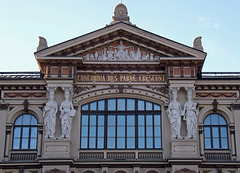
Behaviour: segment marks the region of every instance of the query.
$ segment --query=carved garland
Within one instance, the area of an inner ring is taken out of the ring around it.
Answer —
[[[214,92],[210,93],[209,91],[209,93],[205,92],[198,92],[200,93],[196,93],[196,97],[201,98],[221,98],[219,97],[224,98],[235,98],[237,97],[237,93],[228,93],[226,92],[222,93],[218,92],[220,93]]]
[[[80,93],[84,91],[90,90],[95,88],[97,86],[90,86],[92,87],[88,86],[83,87],[77,86],[75,86],[73,90],[74,94],[74,95],[78,95]]]
[[[4,93],[4,98],[46,98],[46,93],[38,92],[30,93],[26,93],[20,92],[22,93],[14,92],[16,93],[10,92],[12,93],[8,92],[6,93]]]

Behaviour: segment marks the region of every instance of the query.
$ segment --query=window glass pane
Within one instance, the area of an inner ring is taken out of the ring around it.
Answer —
[[[221,127],[220,131],[221,129],[221,137],[227,137],[227,128],[225,127]]]
[[[29,127],[23,127],[22,137],[29,137]]]
[[[127,138],[127,147],[128,149],[133,148],[135,148],[135,138]]]
[[[96,127],[94,126],[95,127],[90,127],[90,137],[96,137]]]
[[[154,145],[155,143],[155,148],[161,148],[161,139],[162,138],[159,137],[155,138]]]
[[[107,141],[107,148],[112,149],[110,148],[115,148],[115,138],[108,138]]]
[[[37,137],[37,127],[31,127],[31,137]]]
[[[222,125],[226,125],[226,123],[225,119],[221,116],[219,114],[219,124]]]
[[[161,131],[160,126],[155,126],[154,129],[154,136],[156,137],[160,137],[161,135]]]
[[[209,138],[205,138],[205,149],[211,149],[211,139]]]
[[[16,119],[15,124],[16,125],[22,125],[22,116],[20,116]]]
[[[117,136],[120,137],[125,137],[125,127],[117,127]]]
[[[204,127],[204,136],[207,137],[211,137],[210,127]]]
[[[147,136],[148,137],[152,137],[153,135],[153,127],[151,126],[147,126],[147,130],[146,128],[147,134],[146,132]]]
[[[145,128],[143,127],[138,127],[138,136],[140,137],[144,137],[145,135]]]
[[[90,102],[90,110],[96,110],[97,108],[97,103],[96,102],[92,102],[91,104]]]
[[[90,125],[96,125],[96,115],[91,115],[90,118]]]
[[[210,121],[211,116],[207,116],[204,121],[204,125],[210,125],[211,122]]]
[[[125,109],[125,99],[118,99],[117,102],[118,108],[116,108],[120,111],[124,111]]]
[[[88,125],[88,115],[82,115],[82,123],[81,121],[82,125]]]
[[[144,110],[144,101],[142,100],[138,100],[138,110]]]
[[[37,125],[37,120],[32,114],[31,119],[31,125]]]
[[[214,125],[218,125],[219,124],[218,119],[218,114],[212,114],[211,117],[211,124]]]
[[[117,124],[120,125],[125,125],[125,115],[118,115],[117,118]]]
[[[219,137],[219,128],[217,127],[212,127],[212,133],[213,137]]]
[[[125,138],[117,138],[117,148],[125,148]]]
[[[15,127],[14,130],[14,137],[19,137],[20,139],[21,129],[20,127]]]
[[[13,149],[20,149],[20,139],[14,139],[13,142]]]
[[[152,119],[152,115],[146,115],[146,125],[153,125]]]
[[[83,137],[87,137],[88,135],[88,127],[86,126],[82,126],[82,134],[81,132],[82,136]]]
[[[127,125],[135,125],[135,116],[133,115],[128,115],[127,118]]]
[[[111,111],[115,111],[116,109],[116,99],[108,99],[108,110]]]
[[[89,138],[89,148],[96,148],[96,138]]]
[[[98,110],[102,110],[100,111],[104,110],[105,106],[105,101],[103,100],[99,101],[98,102]]]
[[[102,115],[98,115],[98,125],[104,125],[104,116]]]
[[[154,125],[160,125],[161,124],[160,119],[160,115],[154,115]]]
[[[28,149],[28,141],[29,139],[28,138],[24,138],[23,140],[22,138],[22,142],[21,146],[22,144],[21,149]]]
[[[115,137],[115,127],[108,127],[108,137]]]
[[[146,110],[153,110],[152,105],[152,103],[148,102],[146,102]]]
[[[139,115],[138,118],[138,125],[145,125],[145,122],[144,115]]]
[[[86,138],[81,138],[81,148],[87,148],[87,143],[88,139]]]
[[[220,147],[219,142],[219,138],[213,138],[213,148],[215,149],[219,149]]]
[[[108,125],[115,125],[116,121],[115,120],[115,115],[109,115],[108,118]]]
[[[88,104],[82,106],[82,110],[88,110]]]
[[[23,125],[30,125],[30,115],[28,114],[24,114],[23,117]]]
[[[31,139],[30,142],[30,149],[36,149],[37,147],[37,139]]]
[[[154,110],[160,110],[160,106],[156,104],[154,104]]]
[[[146,138],[147,142],[146,140],[147,144],[147,148],[153,148],[153,138]]]
[[[145,148],[145,138],[138,138],[138,148]]]
[[[221,148],[224,149],[228,149],[228,142],[227,138],[221,138]]]
[[[127,99],[127,110],[135,110],[135,99]]]
[[[98,137],[104,137],[104,127],[98,127]]]
[[[104,148],[104,138],[98,138],[97,141],[97,148],[99,149]]]
[[[127,137],[134,137],[135,135],[135,127],[127,127]]]

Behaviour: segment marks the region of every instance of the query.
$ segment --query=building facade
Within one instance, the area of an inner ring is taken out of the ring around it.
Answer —
[[[206,56],[201,43],[201,37],[196,38],[192,47],[187,46],[149,32],[137,27],[130,22],[126,6],[121,3],[114,8],[114,15],[110,24],[98,30],[50,47],[45,39],[41,36],[35,56],[40,68],[40,73],[1,73],[0,80],[1,97],[0,110],[0,173],[24,172],[29,173],[50,173],[54,172],[79,173],[203,173],[223,172],[234,173],[240,172],[240,105],[239,93],[240,89],[240,73],[203,73],[202,69]]]

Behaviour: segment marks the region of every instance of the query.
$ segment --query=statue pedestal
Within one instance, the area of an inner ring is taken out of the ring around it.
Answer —
[[[43,142],[43,158],[69,158],[70,156],[70,138],[66,138],[55,137],[51,138],[45,138]]]
[[[172,139],[171,142],[171,157],[184,158],[193,158],[198,156],[198,143],[196,139],[191,139],[184,138],[180,139]]]

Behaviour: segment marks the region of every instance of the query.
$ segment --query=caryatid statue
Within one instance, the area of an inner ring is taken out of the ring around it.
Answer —
[[[43,110],[43,114],[45,130],[46,132],[45,137],[54,137],[55,132],[56,120],[56,114],[58,110],[57,106],[57,102],[54,99],[54,93],[56,89],[55,87],[47,87],[47,89],[49,92],[49,100],[45,106]]]
[[[182,110],[180,104],[177,100],[177,93],[179,89],[180,88],[171,88],[172,94],[172,99],[170,103],[169,104],[167,111],[168,117],[171,125],[171,129],[172,137],[177,137],[175,138],[181,137],[180,133],[181,123],[181,114]]]
[[[182,115],[184,115],[184,120],[186,120],[187,130],[187,137],[195,138],[196,137],[197,125],[198,110],[197,109],[197,103],[193,102],[192,99],[193,87],[187,87],[189,88],[185,88],[187,92],[187,99],[188,99],[184,105],[184,109],[183,110]]]
[[[62,133],[61,137],[66,137],[66,138],[70,137],[71,132],[72,120],[73,116],[75,116],[75,112],[76,112],[73,107],[72,101],[70,99],[70,95],[71,87],[62,87],[62,88],[64,91],[64,97],[65,99],[61,104],[60,108],[59,108],[61,112],[60,116],[61,122],[61,127]]]

